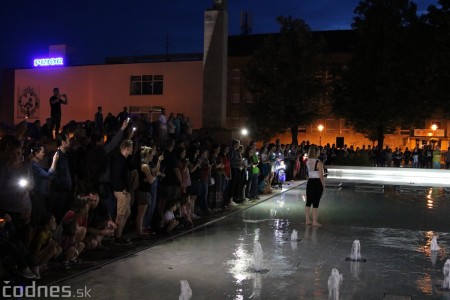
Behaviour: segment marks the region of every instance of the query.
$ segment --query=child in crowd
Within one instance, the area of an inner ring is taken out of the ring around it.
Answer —
[[[179,203],[174,203],[176,204],[171,205],[169,209],[167,210],[166,211],[164,215],[164,224],[163,229],[162,227],[163,232],[170,233],[178,226],[179,222],[175,217],[174,213],[177,208],[178,204]]]
[[[67,212],[61,221],[62,231],[62,235],[60,240],[60,244],[62,248],[64,258],[62,264],[63,269],[71,269],[70,264],[75,264],[79,263],[79,254],[85,249],[84,239],[86,234],[87,218],[89,199],[85,198],[77,197],[75,201],[74,209]]]
[[[41,267],[45,266],[52,258],[56,258],[62,253],[62,249],[60,245],[53,238],[53,234],[55,231],[57,226],[56,221],[54,215],[50,214],[45,214],[41,219],[41,223],[33,240],[31,244],[31,251],[35,256],[37,265]]]
[[[270,194],[272,193],[272,189],[270,183],[270,175],[271,174],[267,175],[262,179],[258,185],[258,190],[260,194]]]

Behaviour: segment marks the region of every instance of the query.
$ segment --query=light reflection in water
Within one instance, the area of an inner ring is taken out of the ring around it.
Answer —
[[[423,273],[423,277],[417,279],[416,281],[416,285],[419,290],[425,294],[429,294],[427,295],[433,294],[433,285],[432,280],[430,274],[424,273]]]
[[[236,285],[241,285],[244,280],[250,278],[250,274],[247,271],[251,265],[252,257],[245,248],[242,242],[236,245],[236,249],[233,254],[235,258],[231,260],[227,261],[228,272],[233,276],[236,281]]]
[[[446,256],[446,252],[444,247],[440,247],[439,251],[431,251],[431,244],[433,237],[434,236],[438,237],[440,235],[436,232],[432,231],[429,231],[425,232],[425,243],[426,244],[419,246],[418,251],[419,252],[423,253],[426,257],[430,257],[430,259],[433,265],[436,263],[438,257],[444,257]]]
[[[253,277],[253,293],[254,299],[260,299],[261,296],[262,282],[261,274],[257,273],[255,273]]]

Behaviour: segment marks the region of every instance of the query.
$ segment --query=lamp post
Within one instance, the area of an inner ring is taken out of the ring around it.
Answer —
[[[433,138],[432,142],[433,144],[433,148],[434,150],[435,146],[436,141],[434,140],[435,138],[435,133],[438,127],[436,124],[432,124],[431,127],[431,128],[433,132]]]
[[[323,132],[324,127],[321,123],[320,126],[319,124],[317,128],[319,131],[320,135],[320,139],[319,146],[321,146],[322,130]]]
[[[248,132],[249,134],[248,129],[244,128],[242,128],[240,133],[241,135],[241,140],[242,140],[241,144],[244,144],[243,141],[248,134]]]

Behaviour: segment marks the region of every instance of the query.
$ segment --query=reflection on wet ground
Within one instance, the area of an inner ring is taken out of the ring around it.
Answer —
[[[322,199],[319,211],[319,220],[325,226],[318,228],[304,225],[304,186],[287,191],[255,206],[185,235],[146,250],[135,255],[61,283],[75,288],[87,285],[96,299],[176,299],[180,293],[180,280],[187,280],[192,290],[192,299],[328,299],[327,281],[333,268],[337,268],[344,278],[340,288],[340,299],[387,299],[395,295],[401,299],[450,299],[450,292],[438,292],[435,286],[442,283],[443,275],[442,270],[450,245],[450,234],[447,229],[449,224],[450,196],[444,188],[426,187],[422,188],[384,185],[367,186],[343,184],[338,188],[331,188],[331,184]],[[253,250],[256,240],[260,243],[263,253],[260,267],[268,272],[254,272]],[[360,240],[361,257],[368,259],[365,263],[345,260],[350,256],[354,239]],[[432,237],[437,235],[438,251],[430,251]],[[293,242],[290,238],[293,230],[297,230],[300,241]]]

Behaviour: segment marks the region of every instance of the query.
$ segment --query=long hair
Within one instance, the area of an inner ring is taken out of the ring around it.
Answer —
[[[152,148],[147,146],[141,146],[140,156],[141,158],[141,163],[144,164],[145,164],[149,162],[149,158],[151,157],[153,153],[152,152]]]
[[[315,145],[311,145],[309,148],[308,153],[308,157],[311,158],[318,158],[320,154],[320,152],[319,148]]]

